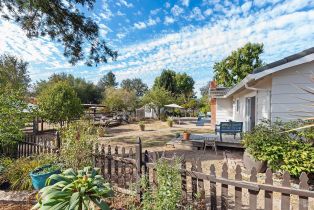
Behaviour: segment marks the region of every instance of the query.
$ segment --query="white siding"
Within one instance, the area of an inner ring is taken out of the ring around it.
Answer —
[[[314,113],[314,108],[309,101],[314,101],[314,95],[306,92],[301,88],[310,88],[314,89],[314,82],[310,79],[314,77],[314,62],[309,62],[311,63],[304,64],[280,71],[272,76],[272,83],[271,106],[271,116],[272,120],[279,118],[285,121],[298,119],[303,118],[307,115],[312,117]],[[306,111],[309,114],[305,114]]]
[[[217,102],[216,119],[216,124],[219,124],[221,122],[225,122],[231,120],[232,120],[232,100],[229,98],[225,99],[219,98],[217,98]]]

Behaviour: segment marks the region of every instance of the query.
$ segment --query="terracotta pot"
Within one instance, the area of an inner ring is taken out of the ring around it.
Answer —
[[[184,132],[183,135],[183,140],[189,140],[190,138],[190,133]]]
[[[250,172],[251,172],[252,168],[255,167],[258,174],[259,173],[263,173],[265,172],[267,168],[267,164],[266,161],[259,161],[255,159],[252,155],[247,152],[247,150],[246,149],[243,155],[243,162],[246,169]]]

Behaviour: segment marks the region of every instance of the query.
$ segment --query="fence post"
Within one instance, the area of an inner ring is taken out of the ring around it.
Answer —
[[[142,199],[142,191],[141,186],[142,166],[142,146],[141,139],[138,137],[136,144],[136,174],[137,192],[137,197],[139,200],[140,202]]]
[[[256,210],[257,206],[257,196],[258,192],[252,190],[248,190],[249,192],[249,206],[250,210]],[[257,182],[257,172],[255,167],[253,167],[251,171],[250,182]]]
[[[210,181],[210,194],[211,206],[211,210],[217,210],[217,199],[216,195],[217,193],[216,186],[216,182],[212,181]],[[216,177],[215,166],[212,164],[210,167],[210,175],[214,180]]]
[[[227,210],[228,208],[228,185],[226,184],[221,184],[221,209],[223,210]],[[222,169],[222,178],[228,179],[228,167],[226,163],[224,163]]]
[[[265,190],[265,210],[272,210],[273,208],[273,193],[274,192],[270,191]],[[271,169],[268,168],[266,171],[266,175],[265,184],[273,185],[273,175]]]
[[[300,181],[299,185],[300,189],[307,190],[309,190],[308,179],[309,181],[307,174],[304,172],[302,172],[300,176]],[[308,197],[304,196],[299,196],[299,210],[307,210],[308,208]]]
[[[281,208],[282,210],[286,209],[290,209],[290,194],[284,193],[282,193],[281,198]],[[285,187],[289,187],[290,189],[290,175],[286,170],[283,175],[283,179],[282,186]]]
[[[58,152],[59,154],[60,152],[61,144],[61,140],[59,131],[56,131],[56,145]]]
[[[242,208],[242,188],[240,187],[235,187],[235,210],[241,210]],[[235,180],[242,181],[242,177],[241,170],[242,172],[240,165],[237,165],[236,168]]]

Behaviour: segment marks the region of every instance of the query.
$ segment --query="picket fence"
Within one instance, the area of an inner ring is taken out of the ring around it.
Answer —
[[[190,170],[188,168],[184,158],[181,162],[181,174],[183,203],[185,202],[196,203],[196,209],[218,209],[226,210],[231,208],[236,210],[246,208],[252,210],[257,209],[258,197],[259,193],[263,192],[263,205],[265,210],[270,210],[274,209],[274,193],[280,193],[280,210],[289,210],[291,207],[291,195],[298,196],[298,210],[309,210],[309,198],[314,198],[314,191],[310,191],[308,183],[309,179],[306,173],[302,173],[299,179],[299,188],[291,187],[291,178],[289,172],[284,172],[282,186],[273,185],[273,174],[271,170],[267,169],[264,183],[257,182],[257,173],[255,169],[252,170],[248,181],[242,179],[242,174],[241,167],[237,165],[234,179],[228,176],[228,167],[226,163],[223,164],[221,177],[217,176],[215,166],[211,165],[209,174],[203,173],[201,161],[192,161]],[[94,166],[100,167],[104,177],[119,191],[124,193],[135,194],[141,201],[143,190],[140,185],[142,176],[147,176],[152,186],[158,185],[156,178],[156,163],[159,158],[163,158],[157,153],[151,153],[142,150],[141,138],[138,138],[135,148],[129,148],[127,152],[124,147],[120,148],[117,146],[113,148],[109,145],[96,144],[93,156]],[[234,195],[232,199],[228,194],[228,190],[234,189]],[[205,182],[209,182],[209,189],[205,189]],[[248,193],[248,198],[243,196],[246,190]]]
[[[1,155],[14,158],[27,157],[34,155],[38,155],[44,153],[54,153],[58,151],[61,145],[61,140],[58,133],[54,134],[56,135],[43,135],[25,134],[25,135],[22,140],[15,141],[13,144],[7,145],[0,145],[0,153]]]

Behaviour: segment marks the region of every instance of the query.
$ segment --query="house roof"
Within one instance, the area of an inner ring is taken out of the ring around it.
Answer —
[[[244,79],[232,88],[225,94],[224,98],[226,98],[239,90],[244,87],[247,83],[255,81],[274,73],[291,67],[314,61],[314,47],[313,47],[303,51],[284,58],[266,65],[262,67],[258,68],[255,69],[252,74],[247,75]]]
[[[268,64],[264,66],[254,69],[253,74],[255,74],[266,70],[272,68],[285,64],[303,57],[314,53],[314,47],[312,47],[303,51],[289,56],[274,62]]]

